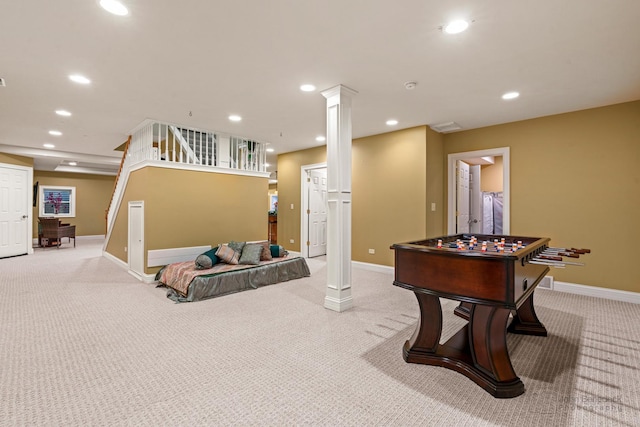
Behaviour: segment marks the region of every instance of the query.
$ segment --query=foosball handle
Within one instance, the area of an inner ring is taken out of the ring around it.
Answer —
[[[578,253],[568,252],[560,252],[562,253],[558,253],[558,255],[568,257],[575,258],[579,258],[579,254]]]
[[[591,250],[589,249],[585,249],[571,248],[571,252],[572,251],[576,253],[581,254],[591,253]]]

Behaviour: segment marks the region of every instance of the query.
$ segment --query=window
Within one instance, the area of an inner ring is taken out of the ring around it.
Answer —
[[[39,211],[39,216],[70,217],[75,217],[75,187],[52,186],[41,185],[39,199],[40,206]]]

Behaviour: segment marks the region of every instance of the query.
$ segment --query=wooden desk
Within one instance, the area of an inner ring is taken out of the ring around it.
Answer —
[[[508,332],[544,336],[548,333],[536,316],[533,304],[533,290],[550,269],[546,266],[527,262],[546,248],[550,239],[513,236],[476,235],[479,241],[505,237],[510,248],[512,241],[522,241],[526,246],[513,252],[500,253],[495,251],[481,252],[479,247],[473,250],[450,248],[450,244],[458,239],[468,240],[471,235],[454,235],[420,241],[392,245],[395,252],[395,276],[394,285],[412,290],[418,299],[420,311],[420,319],[413,335],[404,345],[403,354],[406,362],[442,366],[462,373],[497,398],[509,398],[525,393],[524,385],[513,369],[506,344],[507,323],[511,312],[516,310]],[[444,344],[439,343],[442,330],[442,312],[439,297],[460,301],[461,305],[456,309],[456,313],[470,322]],[[443,248],[437,248],[438,238],[443,241]]]
[[[38,227],[38,245],[41,247],[46,247],[57,246],[59,249],[63,237],[68,237],[69,243],[73,237],[75,248],[75,226],[68,223],[63,223],[59,220],[55,224],[55,218],[39,218]],[[43,225],[43,221],[47,221],[47,225]]]

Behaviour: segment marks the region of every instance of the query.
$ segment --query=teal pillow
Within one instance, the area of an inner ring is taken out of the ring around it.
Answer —
[[[276,258],[279,257],[283,257],[287,255],[289,253],[280,245],[270,245],[270,250],[272,257]]]
[[[220,262],[220,259],[215,254],[219,247],[216,247],[198,256],[195,261],[195,268],[198,270],[211,268],[216,264]]]
[[[242,253],[239,260],[239,264],[245,264],[258,265],[260,262],[260,257],[262,253],[263,246],[259,244],[248,244],[243,247]]]

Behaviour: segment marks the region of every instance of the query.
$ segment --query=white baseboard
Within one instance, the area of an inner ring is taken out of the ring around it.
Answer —
[[[117,265],[139,280],[145,283],[153,283],[155,280],[155,274],[139,274],[130,270],[128,264],[118,258],[107,252],[103,251],[102,253],[104,257],[115,263]]]
[[[613,289],[569,283],[565,282],[554,281],[552,290],[580,295],[581,295],[626,302],[640,304],[640,293]]]
[[[394,274],[394,267],[390,266],[375,264],[356,261],[352,261],[352,266],[361,268],[370,271],[381,273],[390,274]]]
[[[147,251],[147,267],[153,267],[164,266],[173,263],[194,260],[201,254],[211,249],[211,245],[199,246],[151,250]]]
[[[97,239],[104,239],[106,235],[85,235],[81,236],[76,236],[76,239],[80,241],[82,240]],[[32,244],[33,246],[37,246],[39,242],[38,243],[38,238],[32,238]],[[66,239],[65,242],[66,244]]]
[[[105,251],[103,251],[102,254],[103,256],[116,264],[122,268],[128,270],[128,264],[120,259]]]

